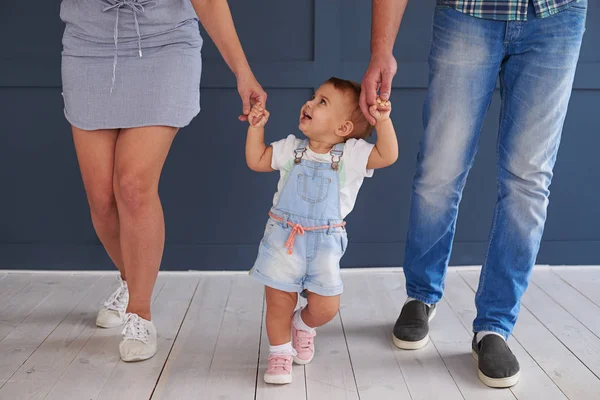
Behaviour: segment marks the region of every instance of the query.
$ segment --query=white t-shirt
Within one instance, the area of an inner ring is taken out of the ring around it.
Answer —
[[[353,209],[360,188],[365,177],[371,177],[374,170],[366,168],[369,157],[374,146],[366,141],[361,139],[349,139],[345,143],[342,157],[339,166],[341,215],[343,220]],[[285,139],[272,143],[273,151],[271,166],[274,170],[280,170],[280,176],[277,191],[274,196],[273,203],[275,207],[281,191],[288,173],[289,173],[294,165],[294,150],[298,149],[302,144],[302,140],[297,138],[293,135],[290,135]],[[331,164],[331,156],[329,153],[323,154],[314,153],[309,146],[302,158],[306,160]]]

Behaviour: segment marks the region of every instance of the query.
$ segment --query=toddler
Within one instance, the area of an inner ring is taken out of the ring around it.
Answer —
[[[268,146],[264,143],[264,127],[269,118],[269,113],[261,103],[254,105],[250,113],[246,147],[247,164],[253,170],[259,172],[280,171],[280,178],[256,261],[249,273],[266,285],[266,326],[270,347],[268,366],[264,376],[265,383],[283,384],[292,382],[292,363],[306,364],[313,360],[315,329],[333,319],[338,311],[343,288],[339,264],[348,244],[344,219],[353,209],[358,192],[365,177],[371,177],[374,169],[387,167],[395,162],[398,156],[398,144],[394,128],[390,119],[391,103],[377,98],[377,104],[370,107],[369,111],[376,120],[377,141],[374,146],[363,139],[371,135],[372,127],[361,112],[359,105],[360,87],[357,83],[332,77],[318,89],[313,97],[302,106],[299,117],[299,129],[306,138],[298,138],[292,135]],[[299,292],[307,298],[307,306],[295,312]]]

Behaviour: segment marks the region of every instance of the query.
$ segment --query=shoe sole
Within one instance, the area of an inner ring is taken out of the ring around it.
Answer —
[[[104,328],[108,329],[117,327],[122,326],[125,322],[126,318],[121,318],[120,322],[114,323],[110,323],[107,321],[102,322],[102,319],[100,319],[101,314],[100,316],[102,310],[100,310],[97,315],[96,324],[96,326],[100,328]]]
[[[478,377],[482,383],[489,387],[496,388],[506,388],[511,387],[517,384],[519,380],[520,376],[520,372],[518,372],[514,375],[510,377],[502,378],[493,378],[486,376],[478,367]],[[478,362],[478,354],[472,349],[472,355],[475,361]]]
[[[392,335],[392,339],[395,346],[400,349],[405,350],[415,350],[420,349],[427,345],[429,341],[429,333],[423,339],[416,341],[407,341],[399,339],[394,335]],[[437,306],[433,311],[429,317],[428,322],[432,320],[436,314],[437,310]]]
[[[292,375],[269,375],[265,374],[264,377],[264,381],[269,384],[276,384],[280,385],[284,384],[288,384],[292,382]]]
[[[153,357],[156,353],[154,353],[150,355],[138,355],[130,357],[125,358],[122,356],[121,355],[121,360],[125,362],[135,362],[144,361],[149,359]]]
[[[429,341],[429,335],[418,341],[407,341],[401,340],[397,338],[393,335],[392,339],[395,346],[400,349],[405,350],[415,350],[420,349],[427,345]]]
[[[294,355],[293,362],[299,365],[304,365],[308,364],[312,361],[314,357],[314,352],[313,354],[309,360],[304,360],[300,359],[295,356]]]
[[[125,357],[123,355],[121,351],[121,347],[119,345],[119,352],[121,360],[125,362],[135,362],[147,360],[153,357],[157,352],[158,348],[156,347],[152,353],[141,354],[137,354]]]
[[[108,329],[118,327],[123,325],[125,321],[123,321],[117,324],[110,324],[102,323],[98,321],[96,321],[96,326],[100,328],[103,328]]]

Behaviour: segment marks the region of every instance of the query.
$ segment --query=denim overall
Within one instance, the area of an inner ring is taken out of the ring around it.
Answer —
[[[301,292],[305,290],[324,296],[334,296],[342,293],[343,287],[339,270],[339,262],[345,251],[347,244],[347,236],[341,216],[340,201],[339,164],[343,155],[344,143],[338,144],[330,151],[332,163],[307,161],[303,157],[308,147],[308,141],[304,140],[294,152],[294,163],[286,178],[277,203],[270,211],[271,217],[267,223],[264,235],[259,248],[259,254],[250,274],[268,286],[286,292]],[[320,229],[309,230],[316,227]]]

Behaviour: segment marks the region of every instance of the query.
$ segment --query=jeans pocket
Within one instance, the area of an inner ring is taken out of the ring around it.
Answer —
[[[587,1],[582,1],[578,2],[572,1],[574,2],[570,3],[566,10],[570,10],[579,13],[583,14],[587,14],[588,6]]]

